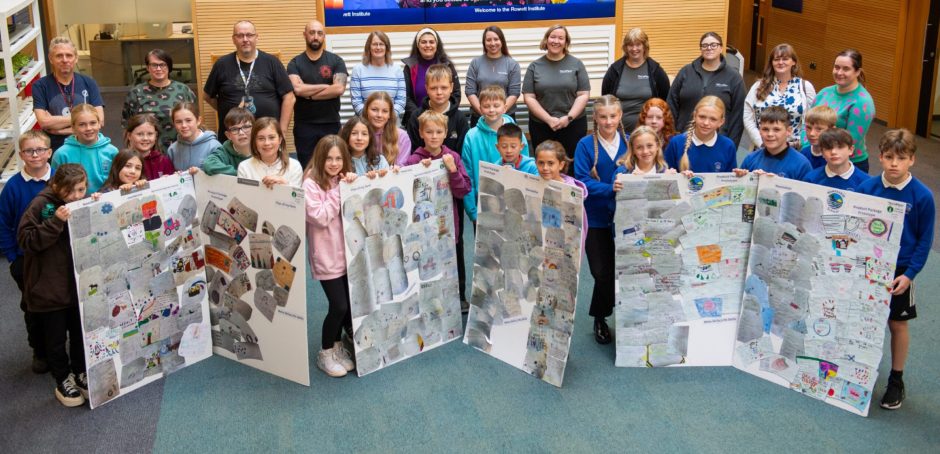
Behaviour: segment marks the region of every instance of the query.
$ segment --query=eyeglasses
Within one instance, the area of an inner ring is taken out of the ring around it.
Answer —
[[[703,43],[699,45],[702,50],[707,50],[716,49],[720,48],[723,45],[720,43]]]
[[[149,63],[151,64],[146,65],[152,69],[167,69],[168,65],[165,63]]]
[[[233,37],[239,39],[239,40],[244,39],[253,39],[258,36],[257,35],[256,33],[240,33],[236,34],[233,34]]]
[[[27,149],[21,150],[21,153],[28,156],[34,156],[32,157],[38,156],[51,149],[47,147],[43,147],[41,148],[37,148]]]
[[[228,131],[234,133],[232,134],[249,133],[252,128],[252,126],[242,126],[240,127],[233,127],[228,129]]]

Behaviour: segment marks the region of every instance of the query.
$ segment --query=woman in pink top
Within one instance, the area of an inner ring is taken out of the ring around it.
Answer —
[[[351,183],[356,177],[346,143],[338,136],[328,135],[320,140],[307,167],[303,184],[306,200],[308,255],[313,278],[319,280],[327,297],[329,308],[323,323],[322,338],[322,349],[318,352],[317,366],[327,374],[334,377],[341,377],[355,369],[352,357],[340,340],[344,324],[351,331],[351,318],[348,281],[346,273],[345,249],[339,188],[340,179]]]

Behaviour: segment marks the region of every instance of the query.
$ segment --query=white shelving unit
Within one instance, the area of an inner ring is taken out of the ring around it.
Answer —
[[[15,150],[19,136],[35,126],[36,120],[33,110],[33,99],[23,95],[23,91],[29,82],[37,76],[46,75],[44,45],[41,39],[41,19],[38,0],[0,0],[0,12],[3,16],[3,24],[0,24],[0,58],[5,77],[0,78],[0,186],[19,170],[21,164]],[[35,41],[35,54],[30,62],[18,71],[14,71],[13,56]],[[25,9],[30,22],[16,23],[12,29],[8,28],[10,18],[21,14]]]

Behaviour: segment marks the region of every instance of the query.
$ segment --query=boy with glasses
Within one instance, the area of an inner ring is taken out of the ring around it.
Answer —
[[[226,141],[222,145],[207,156],[202,165],[202,170],[208,175],[222,174],[236,176],[238,165],[243,161],[251,157],[251,146],[250,142],[252,126],[254,122],[254,117],[246,108],[236,107],[228,111],[224,121]]]
[[[0,194],[0,248],[10,264],[10,272],[22,293],[24,283],[23,266],[24,253],[17,243],[17,230],[22,216],[29,204],[46,185],[54,172],[48,162],[51,156],[50,137],[40,130],[30,130],[20,136],[18,144],[20,157],[23,162],[22,170],[10,178]],[[39,374],[46,373],[48,369],[43,349],[42,334],[37,323],[26,309],[25,301],[21,297],[20,306],[23,311],[29,345],[33,349],[32,372]]]

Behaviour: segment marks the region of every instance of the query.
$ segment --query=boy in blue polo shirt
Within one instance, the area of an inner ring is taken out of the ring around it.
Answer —
[[[17,244],[17,231],[22,215],[35,197],[46,185],[54,172],[48,162],[52,154],[50,137],[40,130],[29,130],[20,136],[18,143],[20,157],[23,162],[22,170],[11,177],[0,193],[0,249],[10,263],[10,272],[21,292],[24,287],[24,252]],[[44,373],[48,371],[43,345],[43,338],[39,325],[34,319],[34,315],[27,311],[25,301],[21,296],[20,306],[24,313],[28,343],[33,350],[32,369],[34,373]]]
[[[881,197],[906,203],[907,209],[896,268],[896,277],[890,286],[892,297],[888,324],[891,337],[891,368],[886,391],[880,404],[882,408],[892,410],[899,408],[905,397],[905,389],[902,376],[910,341],[907,321],[916,317],[913,281],[925,265],[931,248],[936,211],[932,193],[926,186],[912,175],[909,170],[915,163],[916,142],[912,133],[906,129],[887,130],[879,144],[880,153],[879,160],[883,169],[882,175],[871,178],[857,188],[857,192]]]
[[[827,105],[818,105],[811,108],[804,117],[805,133],[805,138],[808,143],[801,151],[810,163],[812,168],[815,169],[825,166],[826,162],[819,147],[819,139],[822,133],[830,129],[835,127],[838,119],[837,114],[834,109]]]
[[[825,160],[826,164],[822,167],[816,168],[811,171],[804,177],[804,181],[829,187],[850,191],[855,191],[860,184],[868,180],[870,176],[855,166],[849,158],[854,152],[854,140],[848,132],[841,128],[833,128],[825,131],[818,136],[817,146]]]
[[[759,171],[801,181],[807,173],[812,170],[810,163],[801,153],[791,147],[787,141],[791,131],[788,112],[780,106],[771,106],[761,111],[759,118],[759,131],[764,147],[751,153],[743,160],[740,168],[733,171],[740,177],[750,171]]]

